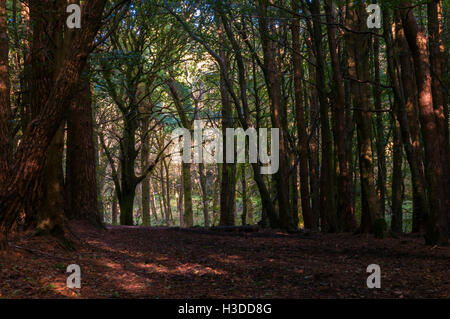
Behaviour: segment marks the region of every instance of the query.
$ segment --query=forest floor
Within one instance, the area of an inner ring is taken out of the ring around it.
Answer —
[[[425,247],[422,237],[407,235],[398,238],[376,239],[370,236],[357,236],[349,234],[328,235],[312,233],[287,234],[279,232],[261,230],[253,232],[224,231],[193,229],[109,226],[107,230],[99,231],[80,224],[74,224],[70,227],[79,239],[76,252],[65,251],[49,237],[19,238],[12,239],[10,251],[0,253],[0,298],[341,298],[450,298],[450,247]],[[81,268],[81,289],[66,288],[66,267],[70,264],[78,264]],[[378,264],[381,268],[381,289],[368,289],[366,283],[369,274],[365,270],[369,264]]]

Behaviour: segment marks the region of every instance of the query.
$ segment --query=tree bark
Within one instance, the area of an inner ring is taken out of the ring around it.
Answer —
[[[426,161],[426,177],[428,185],[429,201],[430,210],[427,220],[427,226],[425,238],[427,244],[446,244],[448,241],[448,218],[446,193],[445,188],[446,186],[443,165],[448,165],[448,158],[443,164],[445,144],[442,144],[444,131],[441,126],[440,117],[443,116],[438,109],[435,114],[432,95],[432,83],[429,58],[428,54],[426,37],[424,31],[419,29],[412,11],[408,9],[401,9],[401,16],[405,35],[412,53],[418,90],[419,102],[419,116],[421,124],[421,130],[424,143]],[[409,6],[409,1],[402,1],[402,6]]]
[[[245,168],[245,164],[244,164],[241,169],[241,173],[242,193],[242,210],[241,221],[243,226],[247,225],[248,205],[247,185],[246,174]]]
[[[334,99],[336,138],[335,136],[338,162],[338,202],[338,215],[342,216],[343,224],[343,230],[349,232],[353,231],[356,227],[356,220],[354,214],[352,200],[352,178],[348,167],[347,152],[345,110],[345,94],[341,69],[338,51],[337,38],[337,32],[335,6],[334,0],[327,0],[325,3],[325,9],[327,20],[328,39],[333,73],[334,89],[335,94]]]
[[[184,190],[183,175],[181,172],[180,177],[180,182],[178,186],[179,190],[178,206],[179,214],[180,227],[184,227]],[[181,170],[182,172],[182,168],[181,166]]]
[[[118,208],[117,195],[115,191],[113,196],[112,203],[112,213],[111,211],[112,217],[112,223],[113,225],[117,225],[118,223],[118,213],[119,215]]]
[[[184,227],[193,227],[194,223],[193,217],[192,198],[192,194],[191,171],[191,163],[182,163],[183,186],[184,190],[183,189],[184,199],[184,215],[183,217]]]
[[[391,231],[397,233],[401,233],[403,225],[402,216],[402,178],[402,164],[403,160],[400,124],[396,116],[393,116],[393,130],[394,134],[393,147],[393,162],[392,185],[392,204],[391,227]]]
[[[166,174],[165,175],[166,179],[165,188],[166,195],[167,215],[167,221],[169,222],[168,226],[169,225],[173,222],[172,210],[171,206],[171,202],[170,187],[171,189],[170,182],[170,174],[169,167],[165,159],[161,162],[163,162]]]
[[[0,227],[3,232],[8,231],[24,207],[26,197],[33,193],[33,189],[44,167],[46,160],[46,151],[63,120],[63,115],[71,100],[90,51],[93,40],[100,26],[105,0],[94,0],[85,4],[82,11],[82,18],[86,26],[80,30],[67,32],[67,51],[58,73],[54,78],[49,95],[37,117],[29,124],[23,136],[22,141],[14,155],[13,164],[9,169],[10,177],[9,181],[0,185]]]
[[[316,60],[316,84],[318,92],[320,107],[321,139],[322,145],[321,162],[320,185],[320,202],[321,230],[324,232],[334,232],[338,231],[335,197],[335,186],[333,156],[333,151],[331,134],[329,116],[329,107],[326,95],[325,73],[323,53],[322,52],[322,23],[320,17],[320,4],[319,0],[313,0],[310,5],[313,24],[313,47]]]
[[[209,209],[208,194],[209,190],[208,190],[206,177],[205,172],[205,166],[203,163],[199,163],[198,170],[199,168],[199,178],[200,182],[201,190],[204,220],[204,224],[205,228],[210,226],[209,213]]]
[[[300,26],[298,18],[294,17],[292,20],[292,54],[294,78],[295,108],[296,114],[297,132],[299,141],[298,145],[299,149],[299,168],[300,188],[301,204],[305,230],[306,229],[314,229],[314,224],[310,198],[309,183],[308,150],[305,114],[305,110],[303,100],[303,93],[302,80],[303,82],[302,61],[298,52],[301,50],[300,43]],[[297,1],[293,0],[292,3],[292,8],[296,13],[299,9]]]
[[[264,75],[269,97],[271,109],[271,118],[272,126],[279,129],[279,169],[275,176],[275,180],[277,184],[277,197],[279,208],[278,212],[279,218],[279,227],[286,230],[297,229],[296,225],[294,225],[291,211],[289,195],[289,183],[285,182],[288,180],[289,162],[287,151],[287,133],[283,124],[283,115],[284,107],[281,95],[281,77],[280,70],[277,64],[277,55],[275,42],[273,40],[274,33],[269,31],[273,29],[273,25],[269,24],[267,20],[267,11],[268,1],[264,0],[259,0],[259,27],[263,53],[264,59]]]
[[[0,150],[0,185],[6,183],[8,178],[8,170],[12,155],[12,146],[10,132],[10,126],[9,121],[11,116],[10,101],[10,90],[9,67],[9,45],[8,28],[6,6],[6,0],[1,0],[0,3]]]
[[[318,122],[319,116],[319,108],[317,94],[317,88],[314,84],[316,71],[313,65],[309,62],[308,66],[309,82],[310,99],[309,108],[310,121],[309,125],[310,129],[310,139],[308,151],[310,184],[311,203],[313,219],[312,230],[317,230],[319,226],[320,206],[320,190],[319,149],[320,131],[316,122]],[[309,58],[314,65],[316,60],[313,53],[311,39],[306,39],[308,50]],[[307,96],[306,89],[304,95]],[[305,97],[305,102],[308,100]]]
[[[141,174],[145,174],[145,171],[149,165],[149,151],[150,147],[149,143],[149,117],[147,114],[143,114],[141,121],[141,141],[142,145],[141,150]],[[146,176],[141,183],[142,195],[141,199],[142,207],[142,218],[144,226],[151,226],[150,213],[150,177]],[[144,109],[143,111],[144,113],[149,111]]]
[[[379,203],[376,191],[373,173],[373,154],[371,145],[372,137],[372,117],[369,111],[370,107],[369,66],[369,58],[370,36],[366,34],[357,34],[348,30],[346,35],[349,73],[352,82],[353,102],[356,120],[361,186],[361,198],[362,206],[360,232],[365,233],[373,233],[375,221],[380,217]],[[365,31],[365,8],[360,4],[354,5],[347,2],[346,22],[348,29],[356,31]]]
[[[444,95],[443,80],[443,66],[444,46],[442,36],[443,29],[442,18],[442,0],[431,0],[427,2],[429,49],[430,68],[432,84],[431,86],[432,90],[433,106],[437,123],[437,126],[440,138],[441,152],[441,159],[444,181],[443,179],[445,197],[446,201],[443,205],[447,208],[448,214],[448,227],[450,227],[450,201],[450,185],[449,166],[448,162],[450,153],[449,134],[449,118],[448,105]]]
[[[101,227],[102,223],[98,208],[96,169],[96,161],[93,134],[92,101],[92,94],[89,80],[87,76],[80,81],[79,92],[70,105],[67,118],[67,144],[66,167],[66,198],[70,206],[66,206],[66,216],[71,219],[86,220],[97,227]]]
[[[220,201],[220,213],[219,226],[235,226],[234,213],[235,192],[236,182],[236,163],[227,163],[225,159],[221,166],[221,174]],[[222,104],[222,127],[223,141],[226,141],[227,135],[226,128],[234,128],[233,113],[229,94],[226,85],[225,72],[229,72],[226,70],[222,70],[220,77],[220,92]],[[225,66],[228,67],[227,58],[225,51],[223,31],[223,25],[219,23],[218,26],[219,37],[221,40],[219,51],[220,56],[223,61]],[[223,158],[226,159],[228,150],[224,142],[223,149]]]
[[[390,68],[394,74],[390,77],[400,77],[392,82],[399,87],[396,99],[401,101],[394,105],[398,105],[398,116],[402,132],[402,138],[411,172],[413,203],[413,213],[412,232],[419,232],[425,230],[425,219],[429,212],[429,208],[427,200],[422,149],[420,134],[420,127],[418,115],[418,105],[417,88],[414,81],[415,77],[411,53],[406,40],[402,25],[401,18],[397,10],[394,17],[395,27],[395,42],[391,44],[397,48],[393,53],[398,51],[398,60],[401,70],[395,67],[397,63],[394,62],[394,57],[387,59],[392,59]],[[400,80],[401,85],[395,84]],[[391,26],[386,26],[386,29]]]
[[[385,151],[386,144],[384,134],[384,128],[382,107],[380,73],[380,59],[379,55],[380,45],[378,36],[373,36],[373,52],[374,74],[374,84],[372,88],[374,100],[374,109],[377,111],[375,115],[375,130],[376,142],[377,164],[377,190],[380,206],[380,214],[383,218],[385,217],[386,203],[386,176],[387,172],[386,163],[386,149]]]

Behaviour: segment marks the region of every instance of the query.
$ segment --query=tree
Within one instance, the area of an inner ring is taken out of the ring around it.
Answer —
[[[374,231],[375,221],[380,219],[380,214],[379,201],[376,192],[373,171],[372,132],[372,118],[370,110],[369,67],[369,55],[370,35],[364,33],[366,17],[365,9],[361,3],[354,5],[347,1],[346,24],[349,31],[346,32],[348,63],[352,89],[357,131],[360,174],[362,193],[361,199],[362,203],[362,211],[360,231],[364,233],[370,233]],[[385,236],[382,234],[376,234],[379,236]]]
[[[445,134],[440,124],[441,119],[440,110],[435,114],[432,95],[432,84],[429,58],[426,38],[424,30],[419,29],[412,11],[407,9],[401,9],[401,16],[406,39],[411,50],[414,64],[416,82],[418,90],[419,110],[419,116],[421,124],[421,130],[424,143],[426,163],[426,176],[428,187],[430,212],[427,218],[426,227],[426,241],[430,244],[445,244],[448,240],[448,218],[446,202],[445,179],[443,166],[448,164],[448,157],[444,163],[445,151],[444,151],[446,143],[442,143]],[[401,1],[402,7],[409,7],[409,1]]]
[[[288,180],[289,164],[287,152],[287,133],[282,119],[285,106],[280,95],[281,91],[281,77],[280,70],[277,64],[277,51],[276,46],[272,38],[273,25],[269,25],[268,21],[267,10],[268,2],[264,0],[258,1],[259,24],[259,28],[263,53],[264,59],[264,75],[267,87],[271,108],[271,119],[273,127],[279,128],[279,170],[275,175],[277,186],[277,198],[279,206],[278,214],[279,216],[279,226],[284,229],[289,230],[297,227],[293,222],[291,213],[289,194],[289,183],[285,182]]]
[[[73,100],[69,108],[67,119],[67,145],[66,168],[66,216],[72,219],[81,219],[90,221],[93,225],[100,226],[102,225],[98,207],[97,192],[96,165],[93,131],[92,97],[91,84],[87,77],[82,77],[80,83],[79,92]]]
[[[191,163],[187,162],[182,162],[183,190],[184,201],[183,216],[183,221],[184,227],[192,227],[194,222],[193,220],[192,197],[191,167]],[[190,105],[185,105],[184,101],[186,97],[183,98],[180,94],[177,86],[181,85],[172,78],[170,78],[167,83],[174,101],[175,106],[182,123],[183,127],[187,129],[191,132],[192,130],[192,123],[193,119],[188,119],[186,112],[186,108]]]
[[[313,48],[316,59],[316,85],[318,93],[320,108],[321,137],[322,147],[320,182],[320,204],[321,226],[322,231],[329,232],[334,232],[338,231],[337,218],[336,214],[334,166],[332,151],[332,141],[329,118],[329,107],[325,90],[326,86],[325,81],[325,76],[324,61],[322,47],[322,37],[320,13],[320,2],[317,0],[313,0],[310,5],[313,24],[312,36],[314,45]]]
[[[12,163],[8,169],[8,173],[11,178],[0,185],[0,231],[3,235],[9,231],[19,214],[24,208],[24,195],[31,192],[45,166],[46,160],[46,150],[61,124],[64,117],[64,112],[68,107],[74,93],[88,56],[92,48],[94,38],[100,26],[103,11],[106,1],[102,0],[93,0],[83,6],[82,18],[86,23],[86,27],[79,30],[69,30],[65,39],[67,45],[66,50],[59,69],[51,85],[50,93],[37,117],[28,125],[21,142],[14,154]],[[7,132],[6,128],[2,127],[0,132]],[[0,237],[0,241],[5,239]],[[3,121],[0,125],[4,125]]]
[[[337,38],[337,31],[335,7],[334,1],[330,0],[325,2],[325,9],[327,20],[327,27],[330,56],[332,64],[335,98],[334,96],[336,137],[335,138],[337,151],[338,165],[338,188],[339,207],[338,211],[343,223],[343,231],[353,231],[356,226],[356,222],[353,210],[352,199],[352,193],[351,189],[352,185],[351,179],[351,175],[348,168],[348,163],[346,154],[347,136],[345,129],[345,94],[338,51]]]
[[[300,26],[298,18],[294,16],[292,20],[292,55],[294,78],[295,107],[296,113],[297,133],[299,141],[299,168],[300,188],[302,212],[305,226],[308,229],[314,229],[313,215],[310,201],[309,182],[308,153],[307,136],[305,118],[305,112],[303,100],[303,87],[302,83],[303,79],[302,64],[301,58],[298,52],[301,49],[300,44]],[[294,0],[292,2],[292,10],[295,12],[299,12],[298,2]]]
[[[10,91],[9,68],[8,56],[9,54],[9,45],[8,28],[6,8],[6,0],[1,0],[0,3],[0,149],[2,150],[0,156],[0,186],[7,182],[8,175],[7,174],[12,155],[12,146],[10,136],[10,124],[9,120],[11,116],[10,103],[10,99],[9,95]]]

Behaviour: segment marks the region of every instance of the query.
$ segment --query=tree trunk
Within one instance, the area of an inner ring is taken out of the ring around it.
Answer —
[[[164,218],[166,226],[169,226],[170,222],[170,218],[168,210],[166,194],[166,185],[165,187],[166,181],[165,181],[163,165],[161,162],[160,171],[160,206],[161,214]]]
[[[394,134],[393,147],[393,162],[392,185],[392,204],[391,227],[391,232],[401,233],[402,231],[402,165],[403,159],[401,137],[400,123],[395,115],[393,118],[393,130]]]
[[[92,101],[92,94],[90,86],[90,82],[88,78],[83,78],[80,82],[80,90],[70,105],[67,120],[67,144],[66,167],[66,198],[70,206],[66,206],[66,216],[71,219],[86,220],[96,226],[101,226],[102,222],[99,214],[97,194],[96,165],[96,161],[93,134]]]
[[[321,130],[322,154],[320,181],[320,204],[321,230],[324,232],[336,232],[338,229],[336,212],[335,193],[335,188],[333,156],[333,151],[329,117],[329,107],[326,95],[325,72],[323,55],[322,50],[322,23],[320,17],[320,4],[319,0],[313,0],[311,3],[311,10],[313,25],[313,47],[316,59],[316,80],[315,82],[317,87],[320,106],[320,116]]]
[[[403,92],[399,89],[399,93],[403,93],[401,97],[401,104],[397,103],[400,107],[398,109],[399,112],[398,117],[400,122],[402,133],[402,138],[411,172],[413,203],[413,213],[412,232],[419,232],[425,229],[425,219],[429,212],[429,208],[426,195],[426,191],[424,170],[418,113],[418,107],[417,88],[414,80],[415,76],[413,67],[412,56],[405,37],[399,13],[396,11],[394,20],[395,22],[395,44],[398,54],[398,61],[402,71],[397,71]],[[396,65],[392,60],[392,68]]]
[[[154,191],[153,182],[152,180],[151,184],[149,180],[149,189],[151,209],[152,214],[156,222],[157,220],[158,222],[158,217],[156,207],[154,195]]]
[[[445,144],[440,143],[444,140],[444,132],[439,118],[442,114],[438,111],[435,113],[432,96],[432,84],[426,38],[424,31],[419,29],[412,11],[408,9],[402,9],[401,14],[405,35],[412,53],[418,90],[419,102],[419,116],[421,124],[421,130],[425,148],[426,166],[425,170],[428,187],[430,212],[427,218],[427,228],[425,237],[427,244],[446,244],[448,241],[448,216],[446,203],[447,203],[445,187],[446,187],[443,165],[448,165],[448,159],[443,163]],[[409,1],[402,1],[402,6],[409,6]]]
[[[373,233],[375,221],[380,217],[379,210],[379,203],[376,191],[373,173],[373,154],[371,145],[372,137],[372,119],[370,110],[369,61],[370,36],[366,34],[358,34],[347,31],[346,38],[348,49],[348,59],[349,73],[352,82],[353,102],[356,120],[361,186],[361,198],[362,206],[360,232],[365,233]],[[361,4],[355,6],[348,3],[346,22],[348,29],[365,32],[365,10]],[[381,236],[385,234],[375,234]]]
[[[11,177],[7,183],[0,185],[0,227],[0,231],[7,232],[25,206],[24,199],[27,193],[31,195],[46,162],[46,151],[63,120],[63,115],[71,100],[90,51],[92,42],[100,26],[105,0],[94,0],[85,4],[82,16],[85,22],[85,27],[77,32],[68,31],[67,53],[51,87],[51,91],[37,118],[29,124],[23,136],[22,141],[14,155],[14,159],[9,171]]]
[[[133,214],[134,202],[136,190],[136,186],[138,185],[138,180],[135,173],[135,163],[138,153],[135,148],[136,142],[136,136],[135,136],[138,125],[136,114],[129,113],[128,116],[124,117],[124,126],[122,130],[122,135],[123,137],[120,142],[120,167],[121,173],[120,190],[118,198],[120,209],[120,221],[121,225],[134,225]],[[137,112],[136,109],[130,112]]]
[[[325,7],[327,22],[328,39],[333,72],[334,89],[335,95],[334,100],[336,136],[336,146],[338,162],[338,195],[338,206],[339,216],[342,216],[343,224],[343,230],[349,232],[353,231],[356,226],[356,222],[353,209],[352,198],[352,186],[351,175],[348,168],[347,152],[345,110],[345,94],[338,51],[337,38],[337,28],[336,21],[335,4],[333,0],[329,0],[325,2]]]
[[[303,95],[302,80],[303,82],[302,61],[299,52],[301,50],[300,43],[300,26],[298,18],[294,17],[292,20],[292,43],[293,49],[292,55],[294,74],[294,82],[295,104],[296,115],[297,131],[299,141],[298,145],[299,149],[299,166],[300,192],[302,212],[305,229],[313,229],[314,227],[313,217],[310,198],[309,183],[308,152],[307,134],[306,130],[305,111],[303,100]],[[293,0],[292,3],[292,8],[296,13],[299,9],[297,1]]]
[[[259,27],[263,53],[264,57],[264,75],[269,97],[271,109],[271,118],[272,126],[279,129],[279,170],[275,174],[275,178],[277,185],[277,197],[279,208],[279,227],[286,230],[297,229],[296,225],[294,225],[291,211],[289,195],[289,183],[285,182],[288,180],[289,164],[286,132],[283,123],[283,113],[284,109],[283,100],[281,96],[281,77],[280,70],[277,64],[277,55],[275,42],[272,40],[273,33],[269,31],[274,29],[273,25],[268,23],[267,18],[267,2],[263,0],[259,0]]]
[[[242,210],[241,221],[243,226],[247,225],[248,206],[247,183],[246,176],[245,163],[242,167],[241,172],[242,193]]]
[[[183,174],[180,174],[180,182],[178,186],[179,191],[178,205],[179,215],[180,227],[184,227],[184,191]],[[181,169],[182,171],[182,166]]]
[[[99,214],[100,219],[103,224],[105,221],[105,216],[104,195],[105,189],[107,185],[105,182],[105,177],[103,167],[101,167],[102,162],[100,160],[102,154],[101,152],[101,148],[98,134],[96,129],[93,129],[93,142],[95,154],[96,179],[97,183],[97,198]],[[94,110],[93,121],[92,119],[94,125],[96,118]],[[94,98],[94,105],[93,109],[95,110],[96,101]]]
[[[164,158],[163,162],[166,174],[165,176],[166,178],[165,188],[166,194],[167,215],[168,216],[167,219],[169,222],[169,224],[173,222],[173,218],[172,213],[171,203],[170,188],[171,188],[170,183],[170,173],[168,165],[165,159]]]
[[[117,225],[118,223],[118,222],[117,218],[119,213],[118,211],[118,207],[117,196],[116,192],[114,192],[112,203],[112,223],[113,225]]]
[[[212,226],[214,226],[218,224],[219,218],[220,206],[219,208],[220,202],[219,196],[220,197],[219,191],[220,185],[220,171],[219,166],[217,166],[215,178],[213,184],[213,193],[212,214]]]
[[[310,139],[308,151],[310,184],[310,188],[313,220],[312,226],[312,230],[317,230],[319,225],[320,207],[320,191],[319,148],[320,131],[318,127],[319,112],[317,93],[317,88],[314,84],[316,71],[313,65],[309,62],[308,66],[309,82],[310,83],[308,88],[311,93],[309,106],[310,124],[309,122],[310,130]],[[313,53],[311,39],[307,39],[309,59],[315,64],[316,59]],[[305,87],[305,96],[307,91]],[[308,100],[305,97],[305,102]]]
[[[9,123],[11,110],[10,109],[10,90],[9,67],[9,47],[8,28],[6,6],[6,0],[0,0],[0,150],[1,148],[0,157],[0,186],[7,182],[8,177],[8,169],[12,156],[12,148]]]
[[[141,122],[141,141],[142,145],[141,150],[141,174],[144,174],[146,169],[149,165],[149,147],[150,149],[149,140],[149,119],[147,115],[143,115]],[[141,199],[142,211],[142,220],[144,226],[151,226],[150,215],[150,177],[146,176],[141,183],[142,195]]]
[[[444,52],[442,15],[442,0],[431,0],[427,2],[428,24],[429,47],[430,61],[430,65],[432,84],[431,86],[432,90],[433,106],[437,123],[437,126],[440,138],[441,152],[442,173],[444,186],[444,197],[446,200],[443,207],[447,207],[449,228],[450,226],[450,200],[450,185],[449,166],[448,162],[450,153],[449,134],[449,116],[448,105],[444,95],[443,80],[443,62]]]
[[[199,171],[199,178],[200,182],[201,190],[204,220],[204,224],[205,228],[210,226],[209,216],[209,212],[208,191],[206,178],[205,171],[205,166],[203,163],[199,163],[198,167]]]
[[[380,73],[380,62],[379,53],[380,45],[378,36],[373,36],[373,52],[374,74],[374,86],[372,87],[374,100],[374,109],[377,111],[375,115],[375,130],[376,140],[377,164],[377,190],[380,206],[380,215],[384,218],[385,214],[386,188],[386,176],[387,172],[386,163],[386,156],[384,132],[383,116],[382,107]]]
[[[184,190],[183,189],[184,197],[184,214],[183,219],[184,223],[184,227],[193,227],[194,223],[193,215],[192,200],[192,194],[191,171],[191,163],[182,163],[183,186]]]
[[[236,181],[236,163],[226,163],[225,159],[222,165],[221,163],[221,176],[220,199],[220,213],[219,226],[234,226],[235,224],[233,208],[234,208]],[[227,90],[225,76],[224,72],[229,72],[226,70],[222,70],[220,77],[220,92],[222,104],[222,127],[223,141],[226,141],[227,135],[226,128],[234,128],[233,115],[229,94]],[[227,59],[223,43],[224,39],[223,32],[223,26],[219,22],[218,29],[220,41],[219,53],[226,67],[228,67]],[[226,159],[228,150],[225,143],[223,143],[223,158]]]
[[[61,29],[61,8],[57,3],[43,2],[29,2],[30,18],[33,30],[31,57],[30,102],[31,118],[36,120],[51,93],[52,85],[57,74],[62,65],[62,60],[64,56],[64,51],[62,46],[63,36]],[[47,161],[34,186],[34,196],[28,198],[26,202],[26,219],[27,227],[36,229],[38,233],[55,233],[62,234],[65,226],[63,217],[64,207],[64,183],[63,170],[64,124],[60,124],[46,151]]]

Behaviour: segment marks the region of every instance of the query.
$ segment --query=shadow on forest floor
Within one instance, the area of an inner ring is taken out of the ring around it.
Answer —
[[[226,232],[198,229],[161,228],[113,226],[101,232],[76,222],[71,226],[81,241],[76,252],[65,252],[50,238],[46,237],[16,240],[14,249],[0,255],[0,297],[5,298],[181,298],[418,298],[448,298],[450,289],[450,248],[424,246],[422,238],[410,235],[399,238],[376,239],[370,236],[343,234],[328,235],[318,234],[286,234],[274,231]],[[66,287],[66,267],[70,264],[78,264],[81,268],[81,289],[70,289]],[[366,269],[369,264],[378,264],[381,268],[381,289],[368,289],[366,285],[367,276]]]

